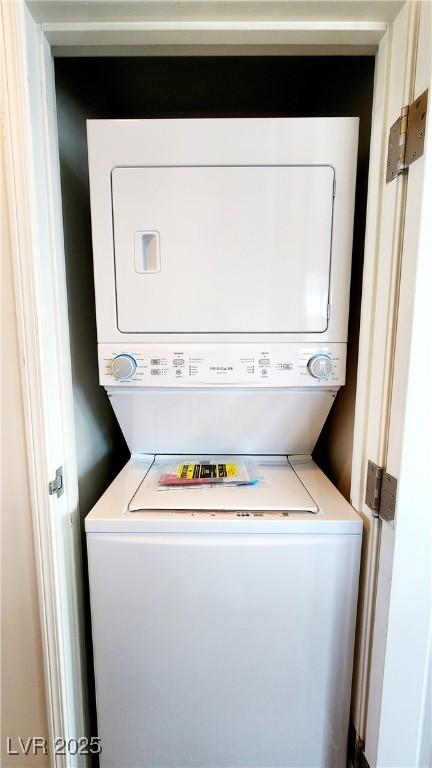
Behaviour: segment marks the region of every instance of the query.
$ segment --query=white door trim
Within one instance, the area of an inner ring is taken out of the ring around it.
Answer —
[[[31,488],[32,512],[45,674],[51,763],[56,766],[77,765],[84,762],[74,755],[53,755],[54,740],[59,737],[73,738],[85,735],[86,682],[81,600],[81,576],[77,487],[72,390],[69,347],[64,342],[68,337],[67,301],[62,233],[57,141],[53,94],[48,85],[53,83],[50,52],[47,58],[47,44],[38,27],[33,22],[23,2],[1,4],[4,97],[2,107],[3,137],[5,154],[8,215],[12,244],[12,254],[27,451]],[[48,483],[59,466],[64,467],[65,487],[62,497],[49,496]]]
[[[166,21],[183,22],[199,21],[204,22],[243,20],[250,22],[272,21],[277,22],[297,22],[301,23],[342,22],[372,24],[376,22],[389,23],[395,19],[402,7],[404,0],[360,0],[351,3],[344,0],[309,0],[302,2],[287,0],[254,0],[248,3],[247,14],[245,14],[244,0],[200,0],[198,4],[192,0],[140,0],[99,0],[92,2],[81,0],[71,3],[64,0],[51,0],[47,3],[40,0],[27,0],[27,5],[38,23],[61,23],[65,25],[72,23],[89,22],[103,23],[120,21],[125,23],[151,21],[155,23]]]
[[[252,45],[258,43],[262,45],[377,45],[385,33],[387,26],[384,22],[306,21],[216,21],[212,20],[200,21],[185,21],[93,22],[70,22],[65,29],[65,23],[48,22],[42,25],[42,30],[51,46],[79,45],[92,46],[105,45],[131,45],[135,46],[174,45]]]
[[[85,53],[94,44],[106,55],[108,46],[119,46],[124,55],[125,46],[144,45],[153,51],[162,44],[180,52],[203,44],[223,46],[224,51],[237,51],[252,44],[266,53],[267,46],[312,45],[334,52],[334,45],[354,45],[354,53],[380,41],[374,103],[375,114],[370,157],[382,160],[386,122],[389,24],[400,6],[396,3],[361,3],[363,19],[345,19],[347,3],[339,3],[339,17],[331,18],[328,4],[309,4],[323,8],[321,19],[289,20],[289,2],[277,5],[284,10],[284,17],[246,22],[229,19],[193,19],[193,3],[186,1],[181,5],[190,13],[189,21],[181,23],[167,20],[120,23],[98,18],[89,23],[78,16],[103,5],[102,15],[122,3],[74,4],[74,19],[62,17],[65,3],[28,3],[31,10],[40,14],[36,22],[23,0],[2,3],[8,96],[5,117],[10,216],[14,234],[14,268],[26,419],[29,464],[32,470],[33,510],[45,655],[51,736],[86,735],[85,657],[83,652],[78,520],[77,476],[74,441],[74,428],[69,347],[63,340],[68,338],[67,305],[55,111],[55,97],[51,45],[62,45],[66,49]],[[383,182],[371,167],[371,190],[368,209],[368,244],[365,256],[366,291],[363,300],[363,313],[367,315],[372,310],[378,254],[373,242],[377,224],[373,221],[379,209]],[[61,463],[65,468],[65,493],[59,500],[47,496],[47,483]],[[368,376],[371,364],[366,338],[358,376],[362,380]],[[359,456],[361,438],[354,445],[355,456]],[[357,474],[353,480],[358,489],[362,484]],[[375,17],[378,4],[383,10],[380,18]],[[64,763],[73,765],[71,756]],[[356,473],[362,473],[358,461]],[[60,14],[54,21],[51,14]]]
[[[369,459],[384,467],[386,459],[398,303],[400,268],[406,187],[406,177],[400,177],[389,185],[386,184],[388,130],[397,118],[403,105],[410,102],[413,82],[414,55],[418,22],[418,2],[405,4],[390,30],[388,42],[386,85],[378,101],[383,112],[381,129],[381,152],[375,163],[371,154],[370,168],[373,184],[368,193],[368,208],[365,250],[365,260],[359,354],[351,493],[351,502],[362,515],[364,523],[364,552],[360,593],[357,659],[354,681],[357,692],[353,713],[354,724],[361,741],[366,738],[368,710],[370,706],[369,687],[372,660],[371,645],[375,618],[377,574],[382,525],[372,514],[365,502],[367,464]]]
[[[432,430],[432,411],[429,400],[432,367],[430,353],[430,286],[432,281],[430,204],[432,189],[432,132],[430,118],[426,122],[424,154],[411,165],[407,178],[400,266],[400,287],[394,345],[394,360],[386,462],[387,471],[398,479],[395,525],[382,523],[380,564],[378,576],[378,597],[387,596],[379,620],[385,627],[384,639],[378,634],[381,658],[375,666],[380,682],[380,705],[373,728],[377,733],[376,765],[397,767],[429,765],[432,744],[429,739],[429,757],[422,754],[426,731],[430,726],[426,712],[428,688],[431,684],[428,662],[432,613],[432,524],[430,496],[430,437]],[[432,92],[432,7],[430,2],[420,2],[417,7],[415,60],[406,67],[410,77],[408,103],[427,89]],[[369,717],[365,743],[368,749]]]
[[[358,737],[363,738],[365,732],[369,675],[371,635],[373,623],[376,569],[379,538],[378,526],[364,502],[367,459],[366,441],[369,418],[370,385],[373,365],[372,349],[375,326],[378,276],[379,237],[381,224],[381,201],[385,184],[387,143],[385,127],[388,123],[388,93],[393,31],[391,27],[389,32],[380,42],[375,65],[374,104],[372,118],[368,186],[368,200],[365,239],[361,318],[359,344],[355,415],[350,500],[355,509],[361,513],[364,525],[363,536],[363,552],[360,584],[353,686],[352,720]]]

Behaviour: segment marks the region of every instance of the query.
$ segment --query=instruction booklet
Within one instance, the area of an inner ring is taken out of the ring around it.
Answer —
[[[163,471],[158,481],[158,485],[164,487],[202,485],[242,485],[255,483],[251,476],[246,465],[247,464],[237,462],[233,463],[225,463],[201,462],[200,461],[189,463],[178,463],[164,466]]]

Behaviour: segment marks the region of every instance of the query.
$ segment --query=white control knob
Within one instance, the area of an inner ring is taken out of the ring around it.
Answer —
[[[124,380],[132,377],[137,367],[137,364],[134,358],[130,355],[123,353],[118,355],[113,359],[112,364],[112,372],[115,378]]]
[[[309,371],[311,375],[315,378],[319,379],[323,379],[328,378],[332,371],[333,366],[331,358],[327,355],[322,353],[318,353],[310,358],[307,365]]]

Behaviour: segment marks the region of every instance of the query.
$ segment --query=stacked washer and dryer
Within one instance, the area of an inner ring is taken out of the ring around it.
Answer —
[[[131,459],[86,518],[98,725],[102,743],[101,766],[158,768],[345,768],[362,527],[359,517],[312,460],[311,454],[345,374],[358,126],[356,118],[309,119],[89,120],[88,137],[100,384],[104,386],[131,452]],[[159,480],[168,467],[181,463],[246,465],[254,481],[246,485],[212,483],[188,487],[159,486]]]

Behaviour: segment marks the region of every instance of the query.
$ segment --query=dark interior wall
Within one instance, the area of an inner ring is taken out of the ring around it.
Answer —
[[[60,86],[57,90],[57,106],[59,141],[68,308],[73,384],[75,426],[76,432],[80,511],[84,517],[128,458],[127,448],[103,388],[98,385],[97,343],[93,273],[86,132],[85,121],[91,114],[88,106],[81,101],[79,94]]]

